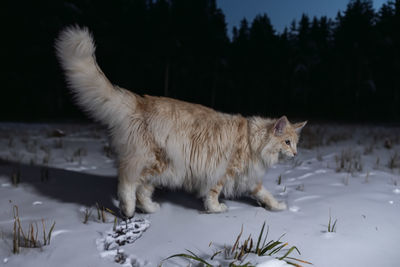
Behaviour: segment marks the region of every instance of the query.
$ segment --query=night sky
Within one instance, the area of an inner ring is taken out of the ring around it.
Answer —
[[[11,121],[88,120],[87,116],[75,105],[54,51],[54,41],[64,27],[75,24],[87,26],[94,35],[97,46],[96,56],[102,69],[113,83],[143,95],[165,96],[210,107],[219,111],[247,116],[256,115],[274,117],[284,114],[292,118],[326,121],[377,121],[400,122],[400,37],[399,33],[400,17],[400,0],[395,0],[397,4],[386,5],[385,12],[379,15],[379,10],[388,0],[308,0],[199,0],[193,1],[171,0],[153,0],[151,6],[148,0],[122,1],[68,1],[64,0],[42,1],[21,0],[6,2],[3,14],[8,26],[5,33],[9,40],[2,43],[2,64],[7,67],[2,73],[2,96],[0,100],[0,121]],[[243,26],[232,40],[232,26],[240,26],[240,22],[245,16],[249,24]],[[281,34],[286,26],[290,26],[295,18],[297,28],[285,35]],[[342,19],[336,19],[339,10],[343,12]],[[306,14],[303,22],[299,24],[302,14]],[[326,17],[330,18],[335,23],[327,23]],[[265,16],[255,17],[266,13],[270,21]]]
[[[305,13],[310,17],[317,16],[327,16],[330,18],[334,18],[339,10],[345,10],[349,0],[245,0],[217,0],[218,5],[224,12],[228,26],[228,34],[231,36],[233,26],[238,26],[241,20],[245,17],[251,22],[256,15],[266,13],[269,17],[276,31],[281,32],[285,26],[289,26],[293,19],[299,20],[302,14]],[[379,9],[383,3],[388,2],[385,0],[373,0],[375,10]]]

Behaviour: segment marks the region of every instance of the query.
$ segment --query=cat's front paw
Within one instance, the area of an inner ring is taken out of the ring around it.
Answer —
[[[119,205],[120,209],[120,213],[122,217],[122,218],[127,219],[132,219],[130,218],[134,217],[135,211],[135,205],[127,205],[122,201],[121,200]]]
[[[160,204],[156,202],[151,201],[153,202],[148,202],[144,205],[139,205],[139,208],[143,210],[144,212],[149,213],[154,213],[158,211],[159,209],[160,211]]]
[[[215,205],[209,205],[207,208],[206,206],[207,212],[214,213],[220,213],[225,212],[229,209],[228,208],[224,203],[219,203]]]
[[[277,202],[277,203],[271,206],[271,210],[275,211],[279,211],[286,210],[287,208],[287,206],[285,202]]]

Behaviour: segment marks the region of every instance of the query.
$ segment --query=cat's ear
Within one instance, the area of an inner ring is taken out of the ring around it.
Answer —
[[[288,123],[288,120],[286,116],[282,116],[282,117],[278,119],[275,123],[274,128],[274,134],[278,136],[283,134],[284,131]]]
[[[303,121],[305,122],[295,123],[293,126],[293,127],[295,130],[297,134],[301,134],[300,133],[303,128],[307,123],[307,121]]]

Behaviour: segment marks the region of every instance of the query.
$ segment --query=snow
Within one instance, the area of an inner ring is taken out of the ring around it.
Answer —
[[[290,267],[292,266],[283,261],[275,259],[271,259],[271,260],[266,261],[260,264],[256,265],[256,267]]]
[[[100,256],[114,262],[121,264],[126,267],[143,266],[150,265],[147,261],[140,259],[133,255],[127,255],[121,247],[131,244],[141,237],[143,233],[150,226],[150,222],[146,219],[136,219],[125,222],[121,222],[113,227],[114,229],[107,231],[104,236],[96,240],[97,247],[100,252]]]
[[[205,214],[202,202],[193,195],[180,191],[156,190],[155,198],[161,205],[161,210],[153,214],[144,214],[137,212],[132,222],[120,232],[114,230],[114,214],[118,213],[116,197],[116,168],[105,130],[95,125],[28,124],[0,123],[0,210],[0,258],[4,266],[159,266],[188,266],[188,260],[176,257],[163,261],[169,256],[190,251],[214,264],[225,264],[223,256],[210,260],[214,252],[233,245],[243,225],[243,240],[250,235],[256,240],[264,221],[269,227],[269,239],[277,240],[284,233],[283,241],[289,243],[288,248],[295,246],[300,250],[301,256],[293,252],[290,256],[310,262],[316,267],[351,266],[399,266],[398,244],[400,212],[400,128],[356,125],[307,125],[304,131],[303,141],[299,146],[299,155],[295,160],[282,161],[268,171],[264,178],[264,185],[279,199],[287,202],[288,210],[280,212],[272,212],[260,207],[251,199],[245,197],[233,200],[221,199],[230,208],[227,212],[219,214]],[[18,205],[22,228],[26,230],[31,222],[37,222],[41,233],[43,218],[47,230],[56,222],[50,245],[38,249],[22,248],[20,254],[12,254],[14,214],[13,206]],[[337,170],[342,151],[352,151],[351,155],[359,155],[362,170]],[[269,257],[258,257],[253,255],[244,261],[251,260],[254,265],[265,267],[288,266],[285,262]],[[101,207],[107,208],[113,212],[104,211],[104,223],[98,217],[98,212]],[[327,232],[330,217],[332,223],[337,220],[335,232]],[[116,227],[123,227],[125,222],[118,219]],[[134,232],[135,223],[139,224],[140,231]],[[390,140],[391,147],[385,147],[385,140]],[[310,266],[304,263],[295,262],[303,266]],[[280,175],[281,184],[277,184]],[[86,214],[87,222],[83,224]]]

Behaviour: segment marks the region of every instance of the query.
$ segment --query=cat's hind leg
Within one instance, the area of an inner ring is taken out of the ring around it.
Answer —
[[[143,183],[137,188],[136,195],[138,202],[138,207],[147,213],[153,213],[159,210],[160,209],[160,205],[152,200],[152,195],[154,191],[154,186],[150,184],[146,183]]]
[[[224,203],[220,203],[218,199],[224,184],[222,180],[214,186],[215,187],[212,187],[204,198],[204,205],[207,212],[216,213],[224,212],[228,209],[226,205]]]
[[[253,197],[263,205],[264,205],[270,209],[276,211],[283,210],[287,209],[287,205],[283,202],[278,202],[273,196],[262,184],[263,183],[258,183],[252,191],[251,193]]]

